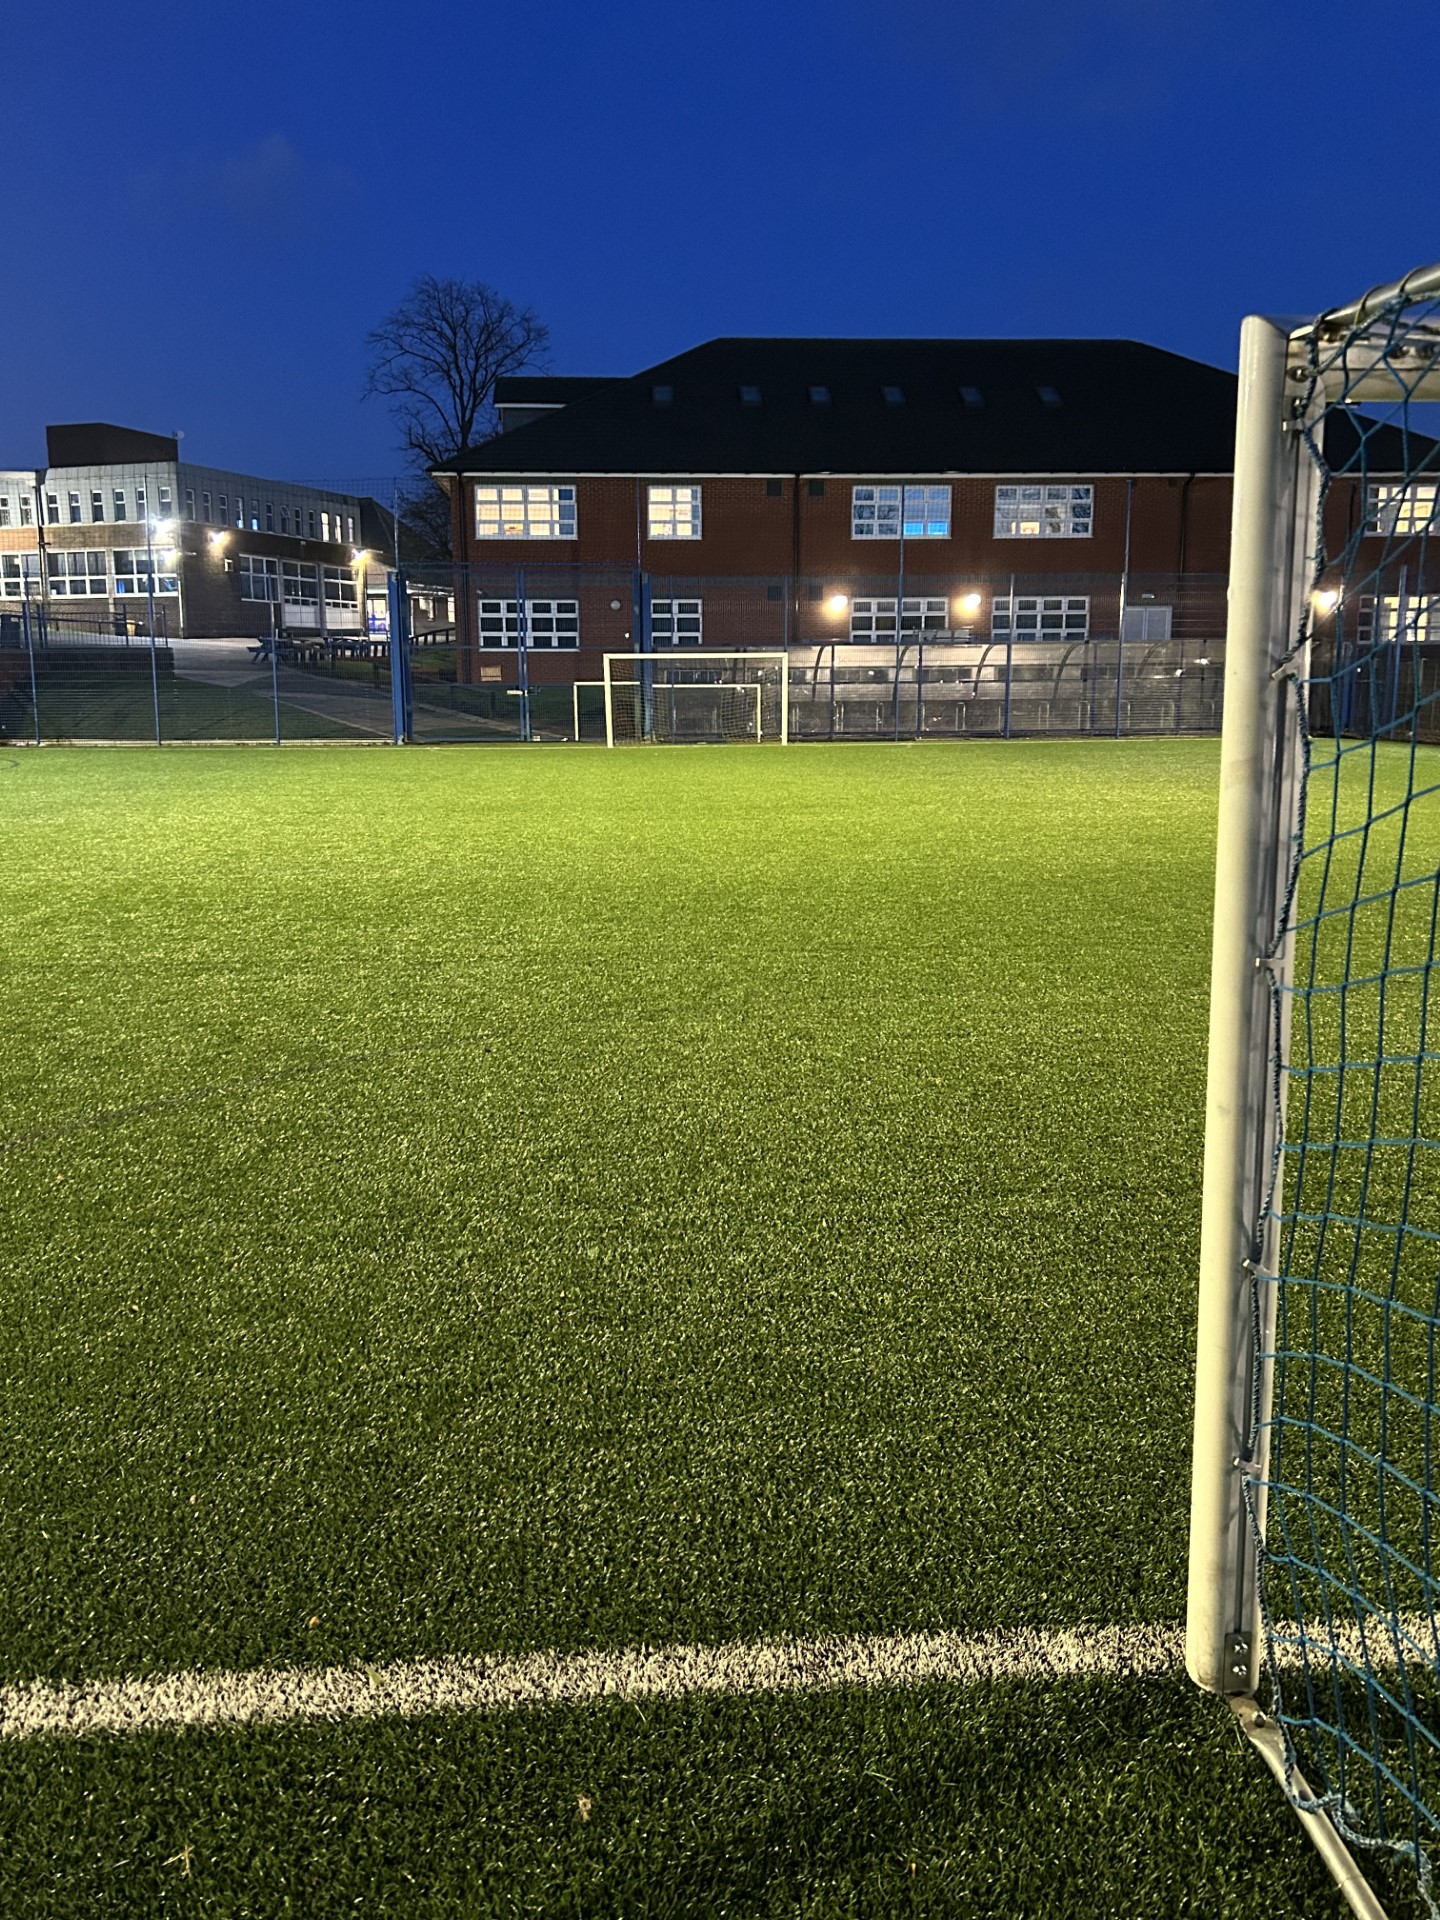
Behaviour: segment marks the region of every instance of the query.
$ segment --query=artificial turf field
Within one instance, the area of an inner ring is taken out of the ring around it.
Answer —
[[[800,1637],[1178,1623],[1183,1601],[1216,744],[1137,741],[765,749],[60,751],[0,753],[5,866],[0,1375],[0,1684]],[[0,1742],[0,1914],[1341,1914],[1296,1819],[1218,1707],[1177,1676],[806,1692]]]

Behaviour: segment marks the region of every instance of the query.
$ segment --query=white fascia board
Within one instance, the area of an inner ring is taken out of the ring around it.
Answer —
[[[516,485],[537,481],[565,482],[593,478],[670,481],[753,478],[922,481],[929,480],[1052,480],[1081,481],[1101,479],[1232,478],[1231,472],[1181,469],[1149,471],[1084,469],[1067,472],[1050,472],[1033,468],[982,471],[977,469],[927,470],[908,469],[892,471],[875,468],[847,471],[829,469],[798,472],[754,470],[702,471],[689,468],[681,470],[510,470],[503,474],[469,471],[449,475],[469,481]]]

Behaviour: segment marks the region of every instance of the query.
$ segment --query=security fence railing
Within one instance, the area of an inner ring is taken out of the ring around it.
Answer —
[[[906,574],[745,577],[683,576],[613,568],[539,566],[477,569],[415,567],[391,576],[389,631],[330,635],[284,630],[257,638],[197,639],[132,620],[102,622],[40,602],[0,603],[0,736],[13,741],[383,741],[426,742],[604,741],[604,656],[694,648],[783,654],[788,662],[789,732],[794,741],[1216,732],[1221,720],[1225,586],[1223,576],[1033,574],[959,578]]]

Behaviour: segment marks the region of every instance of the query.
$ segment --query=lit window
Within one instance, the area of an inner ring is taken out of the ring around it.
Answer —
[[[994,538],[1082,538],[1091,536],[1093,523],[1093,486],[1085,485],[1014,484],[995,487]]]
[[[48,586],[52,597],[105,597],[108,589],[106,557],[103,551],[57,552],[51,550],[46,556]]]
[[[245,504],[243,496],[236,496],[236,509],[235,526],[240,529],[244,529],[245,521]]]
[[[353,543],[355,538],[355,523],[353,515],[348,514],[345,516],[346,532],[346,538],[348,542]]]
[[[861,644],[895,643],[897,600],[893,597],[858,597],[850,603],[850,641]],[[925,634],[945,631],[947,627],[947,601],[944,596],[932,597],[904,598],[901,610],[900,638],[918,638]]]
[[[330,516],[328,510],[320,510],[321,540],[328,543],[330,539]]]
[[[651,603],[651,630],[654,646],[699,646],[702,640],[702,600],[696,598],[654,598]]]
[[[1029,640],[1074,640],[1088,637],[1090,602],[1088,596],[998,596],[992,603],[991,638]]]
[[[1427,644],[1440,639],[1440,595],[1411,594],[1403,596],[1382,596],[1377,605],[1375,596],[1365,595],[1360,603],[1359,638],[1363,645],[1389,644],[1396,645]]]
[[[113,555],[115,591],[117,595],[143,595],[147,593],[150,558],[145,549],[131,550],[116,550]],[[157,595],[178,594],[178,578],[174,573],[164,571],[164,562],[157,553],[154,591]]]
[[[948,538],[950,533],[951,491],[949,485],[861,486],[852,487],[852,539],[899,539]]]
[[[575,539],[577,530],[576,493],[574,486],[540,485],[493,486],[482,485],[475,488],[476,536],[488,539]]]
[[[242,601],[275,602],[279,600],[279,561],[273,557],[242,554],[238,557]]]
[[[1405,485],[1371,484],[1367,490],[1367,531],[1386,535],[1427,533],[1435,526],[1440,505],[1440,481],[1411,481]]]
[[[701,487],[694,486],[651,485],[648,490],[648,534],[651,539],[698,539],[701,534]]]
[[[525,601],[525,644],[527,648],[575,649],[579,646],[578,600],[537,600]],[[482,598],[479,602],[479,646],[484,649],[515,649],[520,643],[519,607],[517,601]]]

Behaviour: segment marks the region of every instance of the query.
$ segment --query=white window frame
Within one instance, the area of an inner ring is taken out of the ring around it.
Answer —
[[[90,517],[92,524],[103,524],[105,516],[104,511],[104,494],[102,489],[92,489],[90,497]]]
[[[242,602],[277,604],[280,596],[279,581],[279,560],[274,557],[242,553],[239,557],[240,590]]]
[[[7,528],[12,525],[11,510],[11,496],[7,494],[0,494],[0,527]]]
[[[698,646],[703,644],[703,602],[700,596],[666,596],[651,599],[651,642],[655,647],[670,646]]]
[[[578,599],[543,598],[526,600],[526,651],[554,650],[577,651],[580,645]],[[513,651],[519,647],[518,601],[482,596],[478,602],[478,647],[486,651]]]
[[[39,593],[39,550],[0,553],[0,597],[12,599],[33,598]]]
[[[896,641],[896,596],[856,596],[849,605],[849,642],[859,645],[894,645]],[[948,597],[942,596],[905,596],[900,611],[900,639],[920,640],[927,634],[948,631]]]
[[[46,565],[48,592],[54,598],[108,598],[108,567],[105,553],[102,549],[60,550],[46,548]]]
[[[952,525],[952,490],[950,485],[919,483],[886,485],[860,484],[852,486],[852,539],[949,539]]]
[[[1093,534],[1094,486],[1087,483],[1014,482],[995,485],[993,536],[996,540],[1042,538],[1089,538]]]
[[[1386,536],[1422,534],[1440,526],[1440,478],[1412,480],[1404,484],[1369,483],[1366,492],[1366,532]]]
[[[1363,645],[1396,645],[1429,644],[1440,640],[1440,594],[1380,595],[1364,595],[1360,601],[1359,638]]]
[[[149,569],[149,557],[144,547],[136,549],[113,550],[111,555],[114,577],[114,590],[117,597],[142,596],[146,594]],[[155,555],[154,593],[157,597],[177,595],[179,590],[178,574],[162,572],[158,554]]]
[[[700,539],[702,531],[702,488],[698,485],[651,484],[648,488],[647,515],[647,531],[649,539]]]
[[[1091,605],[1089,595],[997,595],[991,605],[991,640],[1048,641],[1076,641],[1088,639]]]
[[[476,485],[474,490],[475,532],[476,539],[575,540],[578,523],[575,486],[571,485]]]
[[[320,582],[318,565],[312,562],[284,559],[281,564],[282,599],[285,606],[318,607],[320,599]]]
[[[342,565],[325,564],[322,569],[322,588],[326,608],[358,611],[358,586],[354,575],[350,568]]]
[[[127,501],[126,492],[123,487],[115,487],[113,491],[113,518],[116,523],[127,523]]]

